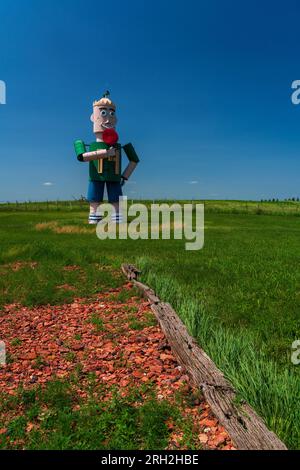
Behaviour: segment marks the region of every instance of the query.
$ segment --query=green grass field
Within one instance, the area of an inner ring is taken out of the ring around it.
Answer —
[[[33,305],[71,301],[76,296],[88,296],[103,289],[120,285],[123,280],[119,270],[122,261],[136,263],[143,271],[142,280],[156,289],[161,298],[172,303],[190,331],[231,381],[239,392],[257,411],[290,448],[300,448],[300,366],[291,365],[291,343],[300,337],[300,264],[300,203],[265,203],[234,201],[208,201],[205,212],[205,247],[197,252],[185,252],[183,240],[98,240],[94,228],[86,225],[87,207],[85,203],[56,203],[6,204],[0,206],[0,238],[1,242],[0,277],[1,305],[18,302],[27,305]],[[62,269],[67,265],[81,266],[79,270],[70,271]],[[70,284],[75,290],[57,289],[57,285]],[[11,269],[15,262],[25,262],[20,269]]]

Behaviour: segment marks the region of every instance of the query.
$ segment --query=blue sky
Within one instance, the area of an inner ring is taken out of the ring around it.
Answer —
[[[127,196],[137,198],[166,198],[255,199],[278,197],[300,196],[300,106],[291,105],[291,82],[300,78],[299,46],[300,34],[299,19],[300,7],[298,1],[245,1],[231,0],[183,1],[155,0],[142,2],[137,0],[115,0],[111,2],[87,0],[54,0],[46,2],[30,0],[7,0],[0,3],[0,79],[7,83],[7,105],[0,105],[0,201],[26,200],[67,199],[87,194],[88,166],[77,162],[73,148],[73,141],[81,138],[88,142],[94,140],[89,119],[92,103],[108,88],[118,107],[118,130],[122,143],[132,141],[142,161],[126,187]]]

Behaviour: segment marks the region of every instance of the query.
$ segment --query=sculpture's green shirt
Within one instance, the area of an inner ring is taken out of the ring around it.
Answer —
[[[121,176],[121,144],[117,144],[119,151],[119,156],[117,157],[119,160],[119,168],[116,174],[116,166],[114,161],[110,161],[106,158],[102,160],[95,160],[89,162],[89,181],[101,181],[116,182],[120,182]],[[108,149],[111,147],[103,142],[94,142],[90,144],[89,150],[90,152],[95,151],[101,149]],[[99,171],[99,167],[101,163],[103,165],[103,169],[101,173]]]
[[[121,171],[121,162],[122,158],[121,151],[123,148],[127,157],[130,162],[138,163],[139,159],[131,143],[126,144],[122,147],[119,143],[114,146],[117,148],[116,157],[108,159],[106,158],[99,160],[89,161],[89,181],[96,181],[120,182],[122,174]],[[82,154],[87,151],[86,146],[82,140],[74,141],[75,150],[78,160],[83,161]],[[102,142],[94,142],[90,144],[88,151],[92,152],[101,149],[110,149],[109,145]]]

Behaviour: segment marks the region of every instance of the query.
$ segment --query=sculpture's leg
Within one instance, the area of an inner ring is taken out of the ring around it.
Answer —
[[[99,206],[103,200],[104,186],[104,182],[100,181],[90,181],[88,189],[88,193],[87,198],[90,203],[90,209],[89,216],[88,220],[89,224],[96,224],[102,220],[102,215],[96,212]]]
[[[88,220],[89,224],[97,224],[100,220],[101,222],[102,216],[98,214],[97,215],[97,211],[99,204],[100,206],[100,202],[91,202],[90,205],[89,219]]]
[[[107,182],[107,186],[108,198],[109,202],[114,206],[115,210],[115,211],[112,215],[112,221],[118,223],[122,223],[123,220],[119,205],[119,197],[122,197],[123,194],[120,182]]]

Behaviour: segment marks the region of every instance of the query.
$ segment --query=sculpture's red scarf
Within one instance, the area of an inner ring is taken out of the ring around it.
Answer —
[[[105,129],[103,132],[102,136],[103,142],[111,146],[117,143],[119,138],[118,134],[117,133],[114,129]]]

